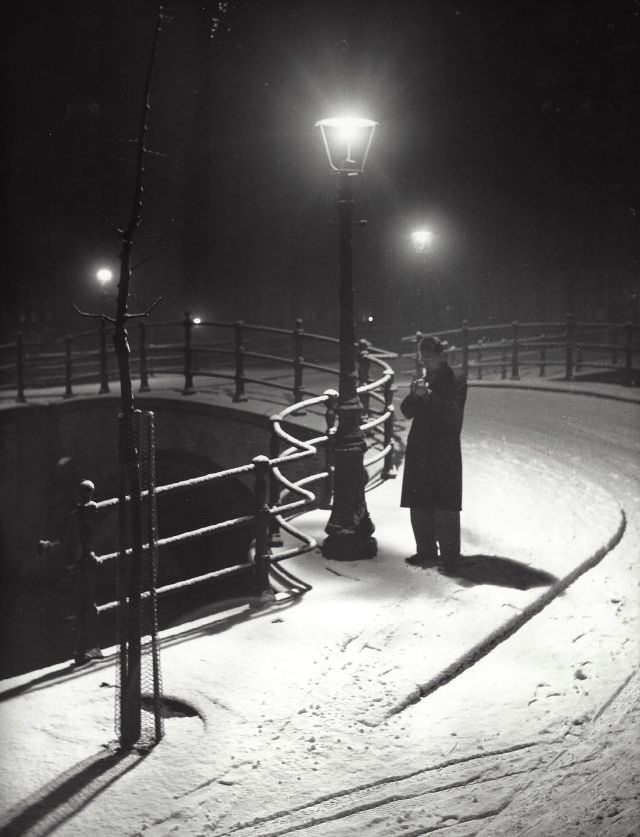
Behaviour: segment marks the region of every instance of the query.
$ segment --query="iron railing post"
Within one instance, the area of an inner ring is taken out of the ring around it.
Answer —
[[[73,397],[72,382],[72,336],[66,335],[64,339],[65,343],[65,391],[63,397],[65,398],[69,398]]]
[[[566,322],[566,336],[565,359],[565,380],[569,381],[573,380],[574,362],[574,350],[575,328],[575,320],[573,314],[568,314]]]
[[[258,596],[272,592],[269,580],[270,561],[271,553],[269,543],[269,523],[271,515],[267,501],[270,467],[271,469],[269,458],[263,455],[258,455],[252,459],[255,470],[255,485],[254,489],[255,511],[255,547],[254,570]]]
[[[236,321],[234,324],[235,350],[235,392],[233,398],[233,402],[243,402],[247,401],[247,397],[245,393],[244,362],[243,325],[243,321]]]
[[[627,386],[633,386],[633,361],[632,357],[633,351],[633,325],[631,321],[625,322],[625,345],[624,349],[625,353],[625,369],[624,384]]]
[[[269,501],[269,505],[272,509],[278,506],[280,499],[280,484],[274,472],[273,466],[270,470]],[[280,532],[280,528],[275,514],[271,514],[269,522],[269,543],[270,547],[277,547],[282,546],[283,542]],[[280,451],[280,439],[275,430],[274,423],[272,419],[269,447],[269,458],[272,461],[278,458]]]
[[[369,374],[370,370],[370,361],[368,351],[370,344],[365,338],[358,341],[358,354],[357,358],[358,372],[358,382],[359,386],[368,384],[370,380]],[[369,417],[370,397],[368,392],[360,393],[360,399],[362,406],[362,411],[361,418],[366,421]]]
[[[512,352],[511,375],[511,380],[520,380],[519,367],[519,325],[518,321],[513,321],[512,326]]]
[[[318,500],[318,507],[326,509],[331,508],[331,506],[334,490],[334,474],[335,470],[334,451],[335,434],[337,429],[336,424],[337,420],[338,392],[332,389],[328,389],[323,393],[327,398],[325,406],[325,419],[327,439],[325,447],[325,469],[327,473],[327,477],[322,495]]]
[[[146,324],[143,320],[139,320],[139,353],[140,375],[140,383],[139,392],[146,392],[150,391],[148,376],[146,329]]]
[[[421,340],[423,335],[421,331],[416,331],[414,341],[415,341],[414,360],[414,373],[416,378],[422,377],[424,370],[422,362],[420,347]]]
[[[93,549],[93,542],[96,511],[96,504],[93,499],[95,488],[91,481],[85,479],[80,485],[80,501],[76,510],[77,528],[80,552],[76,566],[78,583],[77,590],[77,629],[75,655],[75,664],[81,664],[103,656],[98,644],[97,631],[97,610],[95,599],[97,566]]]
[[[507,355],[506,346],[501,346],[501,379],[505,380],[507,376]]]
[[[100,385],[99,394],[109,393],[110,391],[108,376],[107,336],[107,327],[105,319],[101,319],[99,329],[100,359]]]
[[[303,321],[299,317],[295,322],[293,333],[294,350],[293,365],[294,378],[293,383],[293,395],[294,403],[300,402],[303,398],[303,364],[304,360],[303,353]],[[305,412],[301,410],[299,414]]]
[[[191,395],[196,393],[193,383],[193,370],[192,365],[193,359],[192,338],[193,320],[190,312],[186,310],[183,322],[184,332],[184,375],[185,381],[182,395]]]
[[[393,402],[395,389],[393,377],[384,383],[384,398],[385,410],[388,414],[384,424],[384,447],[389,446],[389,450],[385,456],[382,474],[382,479],[391,479],[397,477],[397,470],[395,460],[395,452],[393,448],[394,408]]]
[[[539,377],[544,377],[546,369],[545,370],[546,364],[546,346],[542,345],[540,348],[540,360],[539,373]]]
[[[482,348],[479,346],[476,353],[477,371],[477,380],[483,380],[483,355]]]
[[[463,320],[461,331],[462,353],[461,364],[462,362],[462,372],[465,378],[468,376],[469,366],[469,328],[467,320]]]
[[[25,390],[24,361],[24,340],[22,332],[18,332],[16,336],[16,378],[17,384],[16,403],[26,403]]]

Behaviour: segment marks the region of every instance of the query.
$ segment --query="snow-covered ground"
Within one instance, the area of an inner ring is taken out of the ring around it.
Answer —
[[[640,598],[637,406],[570,396],[471,390],[464,436],[465,483],[463,525],[464,570],[457,579],[405,565],[404,558],[414,551],[406,510],[398,509],[399,480],[382,485],[367,496],[379,543],[378,557],[364,562],[330,562],[317,551],[288,562],[286,567],[314,586],[303,598],[255,610],[241,604],[221,614],[195,613],[190,628],[166,636],[161,654],[165,694],[191,706],[198,714],[166,718],[166,738],[152,752],[121,754],[114,747],[115,670],[113,657],[78,671],[61,666],[0,683],[1,783],[7,834],[256,836],[394,835],[631,835],[639,832],[638,751]],[[321,539],[328,512],[311,512],[295,524]]]

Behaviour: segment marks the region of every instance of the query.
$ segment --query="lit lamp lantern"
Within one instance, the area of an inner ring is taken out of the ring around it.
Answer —
[[[419,229],[411,232],[411,239],[416,252],[419,253],[425,253],[429,251],[433,242],[434,235],[432,231],[427,229]]]
[[[372,120],[356,117],[340,117],[319,120],[315,125],[320,129],[325,149],[331,168],[335,171],[351,174],[359,174],[363,172],[371,145],[375,129],[378,123]]]

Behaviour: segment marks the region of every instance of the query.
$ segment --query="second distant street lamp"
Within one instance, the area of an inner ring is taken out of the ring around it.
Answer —
[[[411,310],[408,317],[408,321],[412,321],[416,329],[424,327],[427,315],[433,317],[435,313],[434,306],[430,306],[432,310],[427,310],[426,300],[432,290],[425,287],[425,282],[430,278],[430,259],[432,252],[434,237],[433,231],[423,227],[412,230],[410,237],[414,251],[419,261],[418,269],[414,278],[415,288],[411,301]]]
[[[367,119],[346,117],[321,120],[315,124],[320,130],[331,169],[337,174],[337,200],[339,243],[339,303],[340,307],[339,330],[340,365],[338,406],[337,410],[338,424],[333,444],[334,460],[334,488],[331,514],[325,530],[327,535],[322,547],[324,556],[338,560],[353,560],[371,558],[377,553],[376,539],[372,537],[374,527],[366,507],[364,456],[366,443],[361,426],[362,407],[357,391],[357,383],[352,266],[352,215],[353,199],[350,180],[363,172],[377,122]]]

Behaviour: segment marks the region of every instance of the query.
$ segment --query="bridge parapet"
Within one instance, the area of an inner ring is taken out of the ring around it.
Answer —
[[[518,380],[523,376],[554,377],[571,382],[579,376],[599,375],[626,386],[637,384],[640,377],[640,325],[629,322],[619,323],[577,321],[571,314],[564,321],[550,322],[517,322],[499,324],[471,325],[465,320],[458,329],[434,332],[420,332],[402,337],[398,358],[405,363],[418,363],[417,347],[423,336],[437,336],[447,341],[449,362],[469,376],[481,380],[488,375]]]

